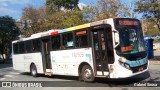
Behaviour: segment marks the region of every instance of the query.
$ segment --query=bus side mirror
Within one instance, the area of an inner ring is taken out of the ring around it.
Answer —
[[[114,32],[114,36],[115,46],[116,48],[118,46],[120,42],[119,39],[119,32],[115,30]]]

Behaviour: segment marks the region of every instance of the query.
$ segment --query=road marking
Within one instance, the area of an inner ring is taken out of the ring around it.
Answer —
[[[9,74],[17,75],[21,73],[15,72],[10,72]]]
[[[7,78],[0,78],[0,80],[5,80]]]
[[[4,75],[4,77],[13,77],[13,75]]]

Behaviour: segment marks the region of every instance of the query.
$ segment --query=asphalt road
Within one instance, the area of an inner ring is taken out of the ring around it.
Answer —
[[[28,81],[35,81],[39,83],[41,82],[42,84],[42,86],[51,86],[49,87],[42,87],[37,89],[40,90],[48,90],[52,89],[57,90],[73,90],[71,89],[78,90],[116,90],[143,90],[141,89],[150,90],[160,90],[160,86],[158,87],[136,87],[135,85],[143,83],[146,83],[156,81],[159,85],[160,83],[160,65],[150,65],[149,68],[148,72],[143,73],[143,74],[132,77],[131,78],[121,79],[116,80],[114,79],[96,78],[96,80],[94,83],[90,83],[78,81],[78,79],[77,77],[61,76],[55,76],[47,77],[43,75],[39,75],[38,77],[33,77],[28,73],[22,73],[18,71],[13,70],[11,62],[10,62],[3,64],[4,63],[0,63],[0,82],[11,81],[19,81],[23,82]],[[3,88],[0,88],[0,90],[11,90],[9,89],[16,90],[24,90],[29,89],[27,88],[12,88],[7,87]],[[29,88],[31,90],[35,90],[38,88]],[[160,54],[159,52],[156,52],[156,55],[160,56],[159,54]],[[45,82],[46,80],[48,82]],[[1,87],[1,82],[0,85]],[[44,82],[42,82],[43,80]]]
[[[137,76],[131,78],[115,80],[113,79],[105,79],[97,78],[95,82],[93,83],[89,83],[78,81],[78,79],[77,77],[61,76],[57,76],[47,77],[43,75],[39,75],[39,77],[33,77],[28,73],[21,73],[17,71],[13,70],[11,63],[6,64],[0,64],[0,81],[23,81],[21,82],[28,81],[52,81],[50,82],[42,82],[42,86],[45,85],[47,85],[51,87],[39,88],[39,90],[55,89],[53,90],[62,90],[66,89],[68,90],[72,89],[83,90],[85,89],[90,90],[95,90],[99,89],[104,90],[105,89],[117,90],[118,87],[118,90],[140,90],[143,88],[139,87],[135,87],[134,84],[143,82],[156,81],[160,81],[160,68],[159,70],[160,65],[150,65],[149,70],[149,71]],[[142,87],[145,88],[147,90],[159,90],[160,88],[160,87]],[[5,90],[11,89],[15,90],[19,89],[22,90],[26,88],[0,88],[0,90],[2,89]],[[29,88],[32,89],[36,89],[34,88]]]
[[[160,56],[160,50],[155,50],[154,52],[154,56]]]

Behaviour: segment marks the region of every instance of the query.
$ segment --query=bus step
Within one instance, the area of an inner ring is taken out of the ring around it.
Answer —
[[[48,76],[52,76],[52,73],[50,72],[45,72],[45,75]]]
[[[109,78],[109,76],[95,76],[98,78]]]

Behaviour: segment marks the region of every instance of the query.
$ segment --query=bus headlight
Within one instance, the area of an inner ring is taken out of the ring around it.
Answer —
[[[122,67],[126,67],[124,68],[130,69],[130,66],[127,64],[123,62],[119,61],[119,63]]]
[[[119,60],[119,64],[124,67],[125,67],[124,63],[120,61]]]
[[[130,69],[130,66],[127,64],[125,64],[125,67],[128,69]]]
[[[124,62],[126,61],[126,58],[122,57],[121,58],[120,56],[119,61]]]

